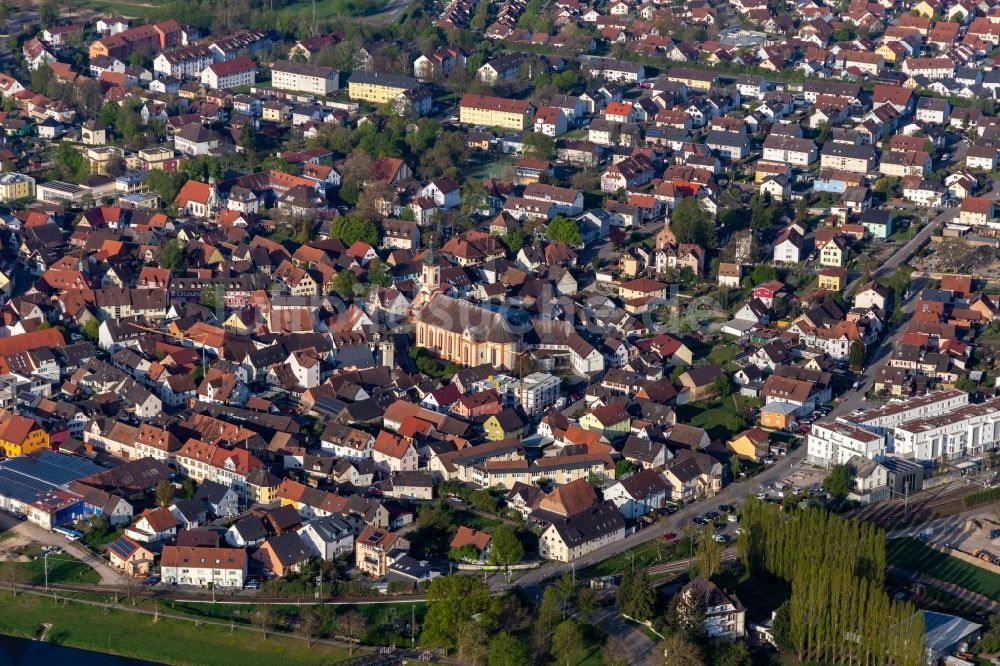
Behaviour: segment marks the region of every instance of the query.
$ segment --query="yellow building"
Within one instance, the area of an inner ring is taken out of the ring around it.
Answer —
[[[818,274],[818,288],[828,291],[839,292],[843,289],[847,274],[846,269],[839,267],[833,267],[821,270]]]
[[[621,283],[619,287],[619,296],[625,301],[646,297],[665,299],[667,294],[667,285],[663,283],[647,278],[639,278],[627,282]]]
[[[460,122],[472,125],[520,130],[526,129],[532,125],[534,109],[528,101],[471,94],[465,94],[460,103]]]
[[[34,420],[3,410],[0,413],[0,446],[7,457],[14,457],[28,454],[49,447],[49,436]]]
[[[639,261],[636,257],[626,253],[623,253],[619,260],[619,270],[622,276],[628,278],[634,278],[638,273],[640,269]]]
[[[631,422],[630,417],[618,403],[599,407],[587,413],[580,418],[579,423],[581,427],[592,432],[598,432],[610,438],[626,434],[630,431]]]
[[[927,18],[932,18],[937,10],[937,6],[928,2],[925,0],[920,0],[922,1],[912,7],[911,11],[915,12],[920,16]]]
[[[886,43],[875,50],[875,53],[883,58],[886,63],[892,63],[896,62],[897,56],[895,51],[890,47],[890,43]]]
[[[18,173],[6,173],[0,176],[0,201],[4,202],[8,202],[23,198],[35,196],[35,181],[32,177]]]
[[[512,408],[507,408],[499,413],[491,415],[487,418],[483,425],[486,439],[490,441],[499,441],[505,439],[519,437],[524,429],[525,423],[518,412]]]
[[[275,476],[263,467],[259,467],[252,470],[247,474],[246,483],[249,497],[253,498],[254,501],[261,504],[269,504],[277,499],[280,482]]]
[[[728,443],[728,448],[736,454],[754,461],[759,461],[761,458],[766,456],[769,451],[768,445],[769,437],[765,431],[759,428],[750,428],[736,435]]]
[[[348,94],[350,99],[366,101],[376,104],[383,104],[394,101],[400,95],[419,86],[419,82],[411,77],[382,73],[355,72],[352,73],[348,85]]]
[[[685,68],[672,67],[667,76],[668,81],[682,83],[689,88],[702,91],[710,91],[714,84],[718,81],[717,76],[710,71]]]
[[[498,368],[517,368],[517,353],[520,348],[520,338],[500,314],[479,307],[467,301],[452,298],[441,293],[432,293],[416,315],[414,321],[416,332],[416,345],[444,361],[466,366],[489,364]]]

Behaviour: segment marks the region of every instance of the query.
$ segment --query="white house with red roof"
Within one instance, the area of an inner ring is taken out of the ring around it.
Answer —
[[[200,77],[201,83],[212,89],[229,89],[255,84],[256,64],[248,57],[242,56],[231,60],[213,63],[203,70]]]
[[[559,136],[566,133],[568,128],[568,121],[564,111],[560,108],[549,106],[541,106],[536,112],[534,119],[534,131],[552,137]]]
[[[219,206],[219,195],[214,185],[193,180],[188,180],[181,188],[173,202],[179,211],[195,217],[208,218]]]

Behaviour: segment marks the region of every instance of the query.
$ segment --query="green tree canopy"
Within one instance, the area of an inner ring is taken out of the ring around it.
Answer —
[[[528,666],[531,662],[526,648],[517,638],[506,632],[501,632],[492,637],[489,643],[487,662],[487,666]]]
[[[524,548],[513,527],[506,523],[501,523],[492,535],[490,552],[489,556],[491,563],[502,566],[508,566],[519,563],[524,555]]]
[[[854,340],[849,347],[849,361],[851,369],[856,372],[859,372],[863,369],[866,357],[864,344],[858,340]]]
[[[555,141],[553,138],[538,132],[533,132],[526,135],[523,140],[524,148],[524,152],[526,156],[538,159],[550,160],[554,151]]]
[[[843,500],[850,492],[852,475],[850,467],[845,464],[832,466],[830,473],[823,482],[823,490],[832,497],[837,500]]]
[[[710,215],[705,211],[695,197],[685,197],[677,205],[672,214],[670,227],[678,243],[690,243],[705,247],[711,246],[714,240],[715,232]]]
[[[584,641],[582,633],[576,622],[570,618],[560,623],[553,632],[551,649],[552,654],[558,664],[569,666],[579,661],[584,647]]]
[[[332,282],[332,286],[334,291],[343,298],[351,298],[354,294],[354,288],[357,283],[357,279],[353,272],[347,269],[343,269],[335,276]]]
[[[330,237],[340,240],[347,248],[359,240],[374,246],[378,241],[378,230],[375,223],[355,215],[345,215],[336,218],[330,226]]]
[[[550,241],[562,242],[572,246],[579,246],[582,242],[582,235],[576,221],[561,215],[556,217],[547,225],[547,236]]]
[[[468,623],[477,622],[485,629],[491,629],[496,621],[499,608],[499,599],[493,595],[487,584],[477,577],[455,575],[438,578],[431,582],[427,595],[428,607],[420,637],[421,645],[450,648],[456,644],[459,628]]]
[[[184,246],[177,237],[168,239],[160,249],[159,260],[159,264],[161,268],[169,269],[173,272],[181,272],[187,268],[188,262]]]

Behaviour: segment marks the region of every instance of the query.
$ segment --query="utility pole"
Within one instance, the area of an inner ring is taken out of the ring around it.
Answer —
[[[46,551],[43,556],[44,564],[45,588],[47,592],[49,588],[48,579],[48,557],[49,553]]]
[[[415,648],[415,605],[411,603],[411,649]]]

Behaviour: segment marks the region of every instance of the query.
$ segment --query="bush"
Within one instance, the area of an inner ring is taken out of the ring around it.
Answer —
[[[990,489],[979,491],[964,496],[963,500],[966,506],[970,507],[1000,499],[1000,488],[994,488]]]

